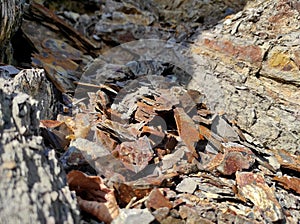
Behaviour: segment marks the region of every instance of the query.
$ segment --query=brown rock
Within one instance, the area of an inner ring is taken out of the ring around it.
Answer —
[[[260,173],[255,174],[250,172],[236,172],[236,180],[238,191],[238,196],[240,196],[242,200],[250,200],[259,210],[262,216],[267,220],[272,222],[282,220],[284,216],[281,206],[277,200],[274,193],[274,189],[270,188],[265,182],[264,178]]]
[[[146,205],[148,209],[153,208],[153,209],[157,209],[161,208],[166,207],[169,209],[171,209],[173,206],[171,202],[163,195],[159,189],[155,188],[156,189],[153,189],[149,195],[149,196],[146,202]]]
[[[297,193],[300,194],[300,179],[295,177],[284,176],[282,177],[274,177],[275,182],[276,181],[286,189],[289,190],[289,189],[293,190]]]
[[[224,151],[226,151],[222,155],[222,159],[221,161],[216,168],[221,174],[228,175],[234,174],[236,171],[240,171],[244,169],[248,169],[253,165],[255,161],[255,157],[251,150],[247,149],[246,147],[240,146],[236,146],[232,145],[234,146],[225,147]],[[220,157],[216,160],[220,161]],[[220,154],[219,154],[215,157],[219,157]],[[213,160],[212,163],[214,163]]]
[[[286,168],[300,172],[300,160],[299,156],[293,155],[287,151],[285,150],[273,150],[275,156],[281,166],[281,167]]]
[[[195,126],[195,125],[192,119],[186,114],[182,108],[177,108],[175,109],[174,110],[174,115],[178,131],[180,136],[182,140],[187,146],[188,148],[195,157],[198,158],[198,155],[195,149],[195,145],[196,143],[199,139],[199,133]]]

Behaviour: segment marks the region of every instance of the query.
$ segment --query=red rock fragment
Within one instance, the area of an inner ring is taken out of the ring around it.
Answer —
[[[236,180],[238,193],[237,196],[242,200],[250,200],[260,212],[262,217],[268,222],[276,222],[282,220],[284,217],[282,209],[279,203],[276,198],[273,187],[272,189],[265,183],[263,175],[257,173],[245,172],[241,172],[237,171],[236,174]]]
[[[232,147],[228,147],[228,148],[224,147],[224,153],[218,153],[208,166],[210,166],[207,168],[211,170],[214,168],[222,174],[225,175],[231,175],[235,173],[236,171],[240,171],[244,169],[248,169],[254,164],[255,160],[255,158],[253,152],[245,147],[239,146],[233,146]]]
[[[199,156],[196,151],[195,146],[195,145],[200,138],[199,137],[199,133],[192,119],[186,114],[182,108],[175,108],[174,111],[174,115],[178,131],[180,136],[182,140],[186,145],[187,147],[196,158]]]
[[[284,176],[282,177],[275,177],[273,178],[274,180],[279,182],[279,185],[283,186],[285,189],[290,190],[290,189],[294,191],[299,194],[300,194],[300,179],[295,177]]]
[[[71,171],[67,176],[68,183],[71,190],[75,190],[76,192],[78,203],[81,209],[86,212],[91,214],[100,220],[106,223],[111,223],[113,219],[117,217],[119,213],[119,208],[116,201],[114,194],[114,190],[109,188],[105,186],[102,179],[98,176],[88,176],[83,173],[79,171]]]
[[[149,194],[153,188],[153,187],[136,188],[128,184],[124,183],[116,183],[115,182],[114,187],[116,190],[117,197],[119,201],[120,206],[126,206],[132,199],[132,198],[136,197],[136,200],[142,199],[143,198]]]
[[[179,199],[174,200],[173,205],[174,203],[174,207],[177,207],[185,203],[185,201],[181,198],[177,198]]]
[[[218,151],[223,152],[223,147],[221,143],[217,138],[217,137],[219,137],[210,130],[204,126],[203,125],[199,125],[199,130],[200,138],[203,139],[203,137],[207,140],[214,146],[215,146]]]
[[[223,163],[218,166],[218,171],[225,175],[230,175],[236,172],[236,171],[240,171],[243,169],[247,169],[254,163],[254,159],[252,158],[251,157],[252,161],[249,161],[248,158],[245,158],[242,153],[238,152],[228,152],[227,156],[226,154]]]
[[[162,131],[158,130],[151,126],[150,127],[148,126],[143,126],[142,131],[142,133],[148,133],[152,135],[158,136],[159,137],[164,138],[165,135]]]
[[[239,188],[245,187],[245,186],[253,184],[265,184],[264,178],[263,176],[259,174],[255,174],[251,172],[237,172],[236,175],[237,175],[236,178],[237,184]]]
[[[147,137],[145,136],[143,137],[138,139],[138,140],[130,142],[123,142],[119,145],[116,148],[113,153],[115,154],[117,153],[118,158],[123,162],[126,167],[131,170],[137,173],[143,169],[147,166],[149,161],[153,158],[153,151],[149,141]]]
[[[144,177],[136,181],[128,182],[129,183],[134,186],[139,187],[141,187],[146,188],[150,186],[153,187],[157,187],[161,186],[163,182],[166,184],[174,177],[179,175],[178,173],[174,171],[170,171],[169,173],[165,174],[160,174],[159,176],[155,175],[150,175],[146,177]]]
[[[154,116],[157,115],[154,111],[154,110],[153,106],[151,106],[145,103],[137,101],[137,109],[135,113],[135,119],[140,122],[146,122],[146,123],[153,119]]]
[[[156,210],[157,209],[161,208],[166,207],[170,209],[173,207],[172,203],[163,195],[159,189],[155,188],[156,189],[153,189],[149,195],[149,196],[146,202],[146,206],[148,209],[152,208]]]
[[[63,121],[47,120],[41,120],[40,123],[40,127],[46,129],[40,129],[42,130],[42,134],[53,147],[57,148],[64,149],[70,144],[70,140],[69,136],[74,136],[74,130],[69,127],[68,124]]]

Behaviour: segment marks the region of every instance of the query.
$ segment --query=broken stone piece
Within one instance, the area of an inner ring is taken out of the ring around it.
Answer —
[[[112,224],[124,224],[122,223],[131,224],[141,223],[147,224],[151,223],[155,218],[150,212],[148,209],[121,209],[120,212],[119,216],[114,220],[113,220]]]
[[[293,190],[297,193],[300,194],[300,179],[295,177],[285,176],[281,177],[274,177],[274,180],[280,183],[278,184],[281,185],[286,189],[289,190],[289,189]]]
[[[273,150],[276,158],[281,166],[281,167],[286,168],[300,172],[300,160],[299,156],[293,155],[287,151],[282,149],[283,150]]]
[[[147,198],[146,204],[147,208],[160,209],[158,208],[168,207],[166,208],[171,209],[173,206],[171,202],[163,195],[159,189],[155,188],[156,189],[153,189],[149,195],[148,200]]]
[[[265,183],[264,176],[258,173],[246,172],[236,172],[236,180],[238,192],[238,196],[243,200],[250,200],[257,208],[260,212],[262,217],[269,222],[276,222],[282,220],[284,217],[283,211],[280,205],[275,196],[274,189],[270,187]]]
[[[195,147],[196,142],[199,140],[199,133],[192,119],[186,114],[182,108],[178,108],[174,109],[174,115],[179,134],[182,140],[187,146],[188,148],[195,157],[198,158],[199,155],[197,153]]]
[[[177,185],[176,190],[180,192],[190,193],[193,194],[197,187],[197,183],[194,179],[190,178],[185,178]]]

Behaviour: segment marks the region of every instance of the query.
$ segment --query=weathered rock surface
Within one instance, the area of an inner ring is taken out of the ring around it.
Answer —
[[[2,89],[9,93],[17,92],[21,93],[25,93],[27,94],[37,101],[37,107],[40,119],[53,119],[57,114],[58,108],[58,104],[57,97],[55,93],[53,85],[46,77],[45,71],[42,69],[25,69],[19,72],[16,68],[16,71],[11,71],[10,73],[6,70],[0,71],[0,77],[2,81],[0,84],[0,89]],[[17,73],[15,74],[11,73]]]
[[[247,169],[254,164],[252,172],[241,172],[236,174],[237,180],[223,178],[200,172],[195,179],[186,179],[177,185],[177,190],[184,193],[172,196],[171,190],[166,190],[166,202],[171,197],[174,202],[174,207],[180,207],[179,211],[173,208],[168,217],[169,209],[155,218],[163,223],[182,222],[181,218],[191,222],[256,223],[266,221],[294,223],[299,222],[299,196],[293,191],[300,192],[297,186],[298,178],[285,176],[288,169],[288,174],[298,176],[299,164],[298,158],[300,138],[300,88],[299,66],[300,62],[299,37],[300,4],[296,0],[288,0],[265,1],[261,0],[250,1],[243,11],[227,17],[212,28],[212,25],[225,15],[231,1],[227,1],[214,11],[213,4],[201,7],[201,3],[193,8],[193,1],[161,1],[157,12],[142,1],[133,2],[125,1],[107,1],[106,8],[115,12],[106,20],[97,22],[95,36],[108,42],[121,43],[141,38],[162,37],[162,41],[147,41],[124,44],[121,48],[115,48],[95,61],[86,72],[87,77],[101,84],[108,79],[107,75],[115,68],[128,62],[138,61],[157,60],[188,69],[176,81],[185,83],[190,88],[198,89],[205,94],[210,108],[221,114],[225,113],[227,118],[242,129],[245,138],[255,153],[256,162],[252,161],[254,154],[244,150],[235,151],[229,150],[225,156],[220,159],[225,162],[206,170],[215,168],[224,175],[230,175],[240,168]],[[54,150],[48,151],[48,158],[44,156],[42,140],[38,135],[38,110],[42,111],[41,117],[50,119],[55,104],[54,100],[47,97],[53,94],[41,72],[22,72],[9,82],[1,80],[0,84],[0,199],[1,203],[0,212],[4,222],[60,222],[71,223],[79,221],[75,202],[65,183],[65,175],[57,163]],[[141,26],[149,28],[158,17],[163,17],[176,27],[172,32],[157,32],[150,29],[148,36],[139,29],[132,21],[140,20]],[[131,72],[154,68],[132,63],[127,64]],[[134,221],[136,217],[125,210],[124,217],[120,216],[118,222],[125,220]],[[196,35],[189,36],[200,23],[209,24],[211,29],[198,28]],[[172,167],[175,154],[171,158],[163,160],[163,167]],[[148,13],[135,13],[140,6],[152,12],[154,16]],[[210,19],[203,18],[201,13],[211,12],[212,9],[214,13]],[[170,22],[176,13],[182,16],[182,21]],[[162,195],[152,194],[147,204],[157,198],[162,198]],[[186,9],[194,9],[193,14],[185,14]],[[150,221],[154,219],[149,212],[145,212]],[[124,3],[128,3],[125,12],[121,13]],[[280,152],[280,148],[288,149],[290,153]],[[139,218],[143,215],[141,209],[137,210]],[[264,162],[258,155],[262,151]],[[182,47],[173,43],[183,42]],[[104,75],[98,80],[97,73]],[[194,192],[193,196],[184,192]],[[221,18],[216,12],[222,12]],[[197,7],[204,11],[196,11]],[[39,101],[33,100],[28,94]],[[137,8],[130,6],[138,4]],[[191,77],[186,77],[187,72]],[[186,205],[180,205],[184,201]],[[278,182],[279,188],[274,180]]]
[[[11,61],[12,59],[12,50],[10,42],[10,39],[17,30],[18,29],[20,24],[24,6],[25,4],[25,0],[4,0],[0,2],[0,28],[1,26],[0,33],[0,57],[1,61]]]
[[[295,1],[278,0],[274,1],[249,1],[242,11],[228,16],[213,27],[208,29],[218,17],[210,16],[208,21],[199,23],[199,14],[189,15],[184,14],[186,7],[191,7],[193,1],[178,1],[178,5],[165,0],[158,4],[154,1],[153,15],[157,17],[162,16],[167,21],[176,24],[176,30],[179,34],[173,37],[172,32],[162,35],[159,41],[150,40],[125,43],[123,39],[119,37],[118,33],[129,28],[124,24],[116,24],[117,28],[121,30],[115,35],[111,31],[100,29],[101,19],[95,29],[98,33],[104,36],[108,34],[110,40],[118,41],[123,46],[113,48],[106,52],[91,65],[84,74],[98,83],[105,82],[111,70],[115,67],[136,60],[155,60],[172,63],[182,68],[193,78],[188,85],[190,89],[198,89],[206,95],[210,108],[221,113],[226,113],[227,117],[242,129],[248,141],[262,147],[279,149],[283,148],[289,150],[293,153],[299,151],[300,131],[300,122],[299,59],[299,3]],[[230,6],[236,12],[239,8],[232,2],[225,2],[221,11],[225,17],[224,10]],[[182,21],[174,21],[170,19],[170,13],[179,13],[182,17]],[[143,39],[160,38],[156,35],[144,34],[137,37]],[[107,70],[106,77],[95,77],[96,73],[100,74]],[[194,9],[201,6],[195,3]],[[138,24],[129,30],[137,29]],[[126,41],[136,40],[137,36]],[[204,8],[210,6],[203,3]],[[144,6],[148,11],[150,6]],[[171,44],[175,42],[183,45]],[[199,28],[194,32],[195,26]]]
[[[212,29],[199,34],[198,40],[190,47],[194,58],[195,74],[198,84],[205,83],[202,88],[207,89],[208,98],[216,102],[216,110],[224,111],[230,119],[235,121],[246,134],[247,140],[266,147],[279,149],[283,148],[289,150],[293,153],[299,152],[300,138],[300,93],[299,86],[300,82],[299,57],[299,25],[300,7],[298,1],[277,0],[277,1],[250,1],[243,11],[228,17]],[[206,84],[205,80],[215,80],[219,95],[207,88]]]
[[[14,92],[14,88],[8,80],[1,78],[0,81],[3,85],[0,90],[0,199],[1,203],[0,208],[1,223],[74,223],[78,222],[79,214],[76,201],[66,184],[66,177],[64,171],[59,165],[55,155],[55,151],[51,150],[46,153],[42,138],[39,134],[39,103],[27,94],[20,92]],[[33,78],[28,75],[27,79]],[[29,87],[18,87],[24,89]]]

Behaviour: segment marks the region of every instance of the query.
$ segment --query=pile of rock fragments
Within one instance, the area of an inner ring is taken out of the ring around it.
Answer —
[[[298,45],[300,7],[297,1],[278,0],[274,1],[218,1],[214,4],[204,1],[130,1],[101,1],[91,0],[84,3],[77,1],[32,3],[24,8],[25,14],[19,34],[12,42],[13,46],[24,50],[17,40],[31,44],[25,48],[31,55],[19,58],[17,48],[15,54],[19,67],[37,67],[23,70],[7,65],[0,66],[0,138],[0,179],[0,216],[8,222],[12,220],[28,223],[36,222],[95,223],[136,223],[138,219],[146,223],[295,223],[300,221],[300,178],[300,160],[299,155],[300,134],[299,49]]]

